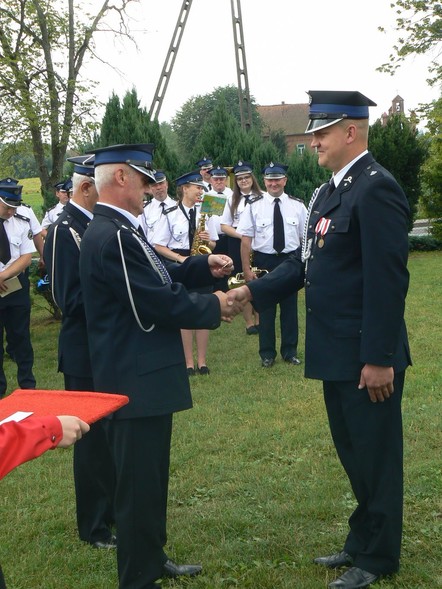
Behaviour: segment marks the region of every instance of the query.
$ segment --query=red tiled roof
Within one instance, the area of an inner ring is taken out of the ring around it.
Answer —
[[[306,128],[308,123],[309,104],[284,104],[265,106],[258,106],[257,109],[264,123],[264,126],[272,130],[283,130],[286,135],[299,134],[304,134]]]

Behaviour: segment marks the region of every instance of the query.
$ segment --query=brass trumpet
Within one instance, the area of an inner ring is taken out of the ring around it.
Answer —
[[[228,288],[231,289],[237,288],[246,284],[244,276],[244,272],[242,272],[228,278]],[[269,272],[265,269],[260,269],[256,267],[251,267],[251,271],[259,278],[263,276]]]

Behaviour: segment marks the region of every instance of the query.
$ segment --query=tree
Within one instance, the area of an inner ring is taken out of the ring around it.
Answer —
[[[140,105],[136,90],[132,89],[125,94],[122,103],[117,95],[113,94],[107,104],[101,126],[101,130],[95,141],[95,147],[124,143],[128,144],[137,143],[151,143],[155,144],[154,161],[154,166],[160,169],[164,169],[171,179],[179,176],[181,169],[176,154],[168,146],[162,134],[158,121],[150,121],[148,111]]]
[[[228,111],[240,126],[240,111],[237,87],[230,85],[223,87],[218,87],[211,93],[204,95],[197,95],[188,100],[184,104],[172,120],[172,128],[176,132],[182,153],[184,157],[191,152],[197,143],[205,125],[221,100],[225,101]],[[253,128],[260,128],[261,124],[259,115],[253,98],[251,98],[251,104]]]
[[[289,162],[287,189],[288,193],[302,199],[307,206],[309,203],[314,190],[323,183],[328,181],[330,177],[330,172],[319,166],[316,154],[313,153],[307,149],[300,155],[296,150],[290,155]]]
[[[94,14],[90,14],[85,7],[74,4],[74,0],[63,2],[56,0],[9,0],[0,6],[0,107],[3,113],[0,122],[0,138],[25,139],[31,140],[45,204],[50,204],[52,197],[52,186],[61,177],[68,143],[75,128],[81,134],[95,102],[91,94],[91,83],[86,84],[81,75],[86,56],[94,53],[93,37],[99,30],[105,16],[115,13],[119,21],[119,31],[114,31],[107,26],[107,32],[128,36],[125,26],[125,9],[133,0],[103,0]],[[52,167],[49,171],[45,152],[45,143],[50,143]]]
[[[202,127],[197,142],[189,152],[191,159],[190,166],[194,166],[194,162],[205,156],[209,156],[213,159],[215,164],[226,165],[231,165],[235,158],[235,148],[240,136],[240,128],[237,121],[233,115],[229,112],[226,101],[222,98]]]
[[[442,5],[440,0],[396,0],[391,3],[391,7],[395,9],[397,14],[395,30],[400,34],[397,44],[393,48],[394,52],[389,57],[389,61],[377,69],[394,75],[406,57],[415,54],[423,54],[428,55],[433,54],[433,58],[428,68],[430,76],[428,83],[434,85],[442,82],[442,66],[439,60],[442,50]],[[378,27],[381,31],[385,32],[384,27]]]
[[[434,220],[433,225],[432,234],[437,238],[442,240],[442,96],[435,104],[428,121],[428,127],[430,131],[429,140],[428,157],[422,168],[422,181],[423,185],[422,202],[428,216]]]
[[[418,138],[418,132],[402,114],[396,114],[389,117],[386,126],[382,126],[381,120],[376,121],[369,129],[369,146],[376,160],[393,174],[405,193],[409,202],[411,214],[410,219],[410,230],[416,213],[421,188],[420,177],[420,168],[426,156],[426,148],[424,142]]]

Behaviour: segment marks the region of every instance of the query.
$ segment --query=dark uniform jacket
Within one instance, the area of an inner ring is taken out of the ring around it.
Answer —
[[[218,299],[212,295],[189,294],[183,285],[199,286],[213,282],[205,255],[189,259],[181,265],[173,264],[168,268],[174,282],[164,284],[159,274],[149,261],[133,227],[125,216],[110,207],[98,204],[94,211],[94,217],[82,240],[80,258],[80,273],[86,313],[95,390],[104,392],[121,393],[129,396],[131,402],[115,414],[117,418],[130,418],[163,415],[191,407],[191,397],[181,337],[180,328],[189,329],[216,328],[220,322],[220,308]]]
[[[44,259],[50,281],[54,299],[62,313],[62,325],[59,337],[58,357],[59,361],[58,370],[67,375],[86,378],[92,376],[90,363],[84,307],[79,272],[80,242],[90,220],[80,209],[68,202],[55,223],[50,226],[44,248]]]
[[[334,381],[359,379],[361,368],[365,363],[383,366],[393,366],[396,372],[402,371],[411,363],[404,317],[404,308],[409,279],[407,268],[409,207],[405,195],[393,176],[373,159],[369,152],[356,162],[331,195],[326,197],[327,184],[321,189],[311,210],[307,238],[313,240],[312,251],[306,270],[305,285],[306,309],[306,342],[305,375],[310,378]],[[263,308],[276,297],[281,298],[300,285],[303,270],[299,260],[292,258],[267,276],[249,284],[257,309]],[[321,219],[330,220],[327,232],[320,238],[315,231]]]

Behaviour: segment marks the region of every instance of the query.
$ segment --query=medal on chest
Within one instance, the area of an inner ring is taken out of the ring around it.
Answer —
[[[329,228],[332,219],[327,219],[323,217],[317,222],[315,229],[317,246],[320,248],[323,248],[325,244],[324,236],[325,236]]]

